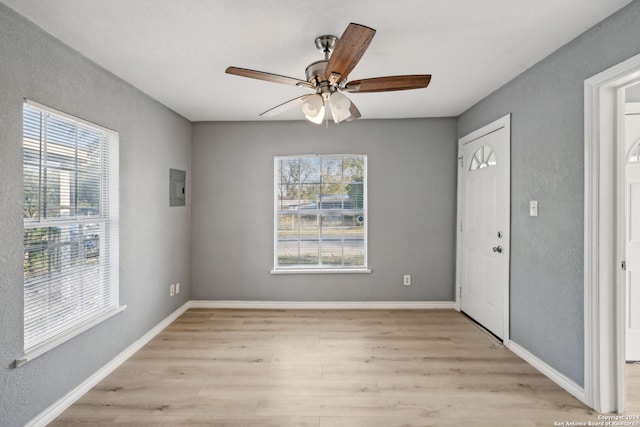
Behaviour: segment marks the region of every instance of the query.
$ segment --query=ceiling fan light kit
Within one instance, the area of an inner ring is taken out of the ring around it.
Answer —
[[[307,116],[316,117],[320,112],[320,110],[323,106],[323,101],[321,95],[311,95],[306,98],[301,107],[303,113]]]
[[[331,104],[333,109],[340,113],[348,112],[351,102],[346,96],[341,93],[336,91],[331,94],[330,98]]]
[[[335,122],[338,123],[348,118],[351,114],[349,110],[351,102],[346,96],[339,92],[335,90],[330,96],[330,101],[331,109],[333,116]]]
[[[290,77],[259,71],[236,67],[227,67],[226,73],[234,75],[296,86],[315,91],[313,95],[303,95],[263,112],[259,116],[272,117],[294,107],[300,107],[306,119],[315,124],[329,121],[329,111],[334,122],[351,121],[361,117],[359,110],[342,92],[356,93],[393,91],[426,88],[430,83],[431,75],[410,75],[381,77],[347,82],[348,75],[357,64],[365,52],[375,34],[375,30],[359,24],[350,23],[340,39],[331,35],[324,35],[316,38],[315,43],[317,49],[325,55],[324,60],[314,62],[305,69],[306,81]]]

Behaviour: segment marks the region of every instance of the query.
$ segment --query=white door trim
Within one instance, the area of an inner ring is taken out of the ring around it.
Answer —
[[[510,155],[511,137],[511,132],[510,128],[511,120],[511,114],[507,114],[491,123],[463,137],[458,140],[458,156],[457,197],[456,243],[456,274],[455,297],[455,310],[461,311],[460,297],[461,289],[460,285],[462,276],[461,265],[461,227],[463,211],[463,200],[461,188],[463,170],[460,164],[462,158],[464,145],[481,137],[498,130],[504,128],[506,131],[508,139],[507,143],[508,155],[508,159],[506,167],[509,178],[506,183],[505,209],[510,212],[510,171],[511,159]],[[504,315],[503,344],[508,345],[510,336],[509,319],[510,302],[509,293],[509,283],[508,281],[504,294]],[[510,242],[506,242],[504,255],[510,260]],[[508,216],[508,225],[510,230],[510,214]],[[510,231],[505,235],[510,236]]]
[[[622,287],[622,271],[618,267],[620,259],[619,218],[615,213],[620,202],[620,172],[616,166],[621,161],[616,141],[620,131],[620,117],[624,111],[619,94],[620,88],[640,79],[640,55],[637,55],[586,80],[584,84],[584,145],[585,190],[584,198],[584,373],[585,403],[600,412],[620,411],[624,405],[624,306],[626,297]]]
[[[638,216],[636,212],[631,212],[629,203],[632,199],[629,193],[630,178],[637,184],[638,175],[634,176],[639,165],[630,163],[630,153],[639,142],[637,133],[632,139],[626,134],[627,126],[627,120],[640,118],[640,102],[634,103],[623,103],[624,113],[619,115],[620,125],[624,130],[620,135],[619,154],[619,164],[620,190],[619,213],[620,259],[625,260],[628,270],[621,272],[623,281],[624,295],[621,308],[625,313],[624,322],[621,326],[620,331],[625,346],[621,346],[624,353],[624,361],[631,360],[638,360],[638,337],[637,332],[630,335],[629,330],[631,325],[630,312],[636,309],[631,307],[632,303],[629,299],[631,280],[630,271],[633,267],[634,262],[630,260],[630,256],[627,251],[630,241],[630,237],[627,233],[635,227],[635,223],[630,225],[631,218]],[[629,337],[633,337],[633,343],[629,343]],[[622,405],[617,406],[624,409],[624,401]],[[634,354],[630,360],[630,352]]]

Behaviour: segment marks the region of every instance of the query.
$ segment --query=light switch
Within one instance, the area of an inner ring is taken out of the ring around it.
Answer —
[[[538,215],[538,203],[539,202],[531,200],[533,201],[530,201],[530,212],[529,212],[531,217],[537,217]]]

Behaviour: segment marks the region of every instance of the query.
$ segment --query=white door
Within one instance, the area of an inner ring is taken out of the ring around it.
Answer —
[[[510,210],[510,115],[499,120],[460,140],[461,158],[459,176],[459,195],[458,264],[457,269],[459,308],[464,312],[498,337],[505,340],[508,329],[508,313]]]
[[[626,361],[640,361],[640,142],[637,142],[629,152],[626,168],[625,201],[625,242],[626,272],[625,277],[627,297],[626,330]]]

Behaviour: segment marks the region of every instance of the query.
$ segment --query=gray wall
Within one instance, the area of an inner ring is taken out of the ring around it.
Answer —
[[[612,66],[640,53],[640,1],[636,1],[557,51],[464,113],[458,120],[458,135],[462,136],[508,113],[512,113],[511,286],[511,339],[578,383],[583,384],[584,353],[583,348],[583,219],[584,203],[583,94],[584,80]],[[540,216],[533,218],[528,216],[528,200],[538,200]]]
[[[327,129],[300,122],[237,123],[190,123],[45,34],[0,3],[0,228],[2,235],[0,254],[0,419],[3,426],[23,425],[114,357],[188,299],[288,300],[293,301],[432,301],[453,299],[455,222],[456,136],[464,135],[508,113],[512,113],[512,193],[511,338],[578,383],[583,384],[583,219],[583,82],[587,78],[640,52],[640,0],[582,35],[455,119],[427,119],[356,122]],[[23,97],[32,99],[120,132],[121,221],[121,303],[129,305],[126,311],[20,368],[11,368],[13,360],[22,355],[22,220],[21,111]],[[272,275],[273,235],[272,187],[274,154],[366,153],[369,161],[369,257],[372,275]],[[192,220],[189,193],[186,208],[168,208],[168,168],[187,169],[188,188],[193,187]],[[528,200],[539,200],[540,217],[527,217]],[[181,295],[169,298],[168,284],[181,281]],[[412,274],[413,286],[403,287],[402,274]]]
[[[438,119],[388,120],[365,120],[328,128],[314,126],[306,122],[196,123],[193,132],[193,182],[191,267],[193,299],[218,300],[347,301],[450,301],[454,300],[456,159],[455,118]],[[273,160],[275,155],[300,154],[368,154],[369,262],[373,274],[269,275],[273,265]],[[412,285],[408,287],[402,285],[402,274],[412,274]]]
[[[23,425],[96,371],[185,302],[189,295],[189,233],[190,207],[168,208],[168,177],[170,167],[187,170],[190,176],[191,134],[190,123],[63,45],[0,4],[0,229],[3,233],[0,248],[0,424],[5,427]],[[20,368],[11,368],[12,362],[23,354],[22,229],[22,176],[21,127],[23,98],[28,98],[120,132],[121,246],[120,273],[121,303],[128,305],[127,310]],[[168,298],[168,285],[180,280],[183,287],[180,296]]]

